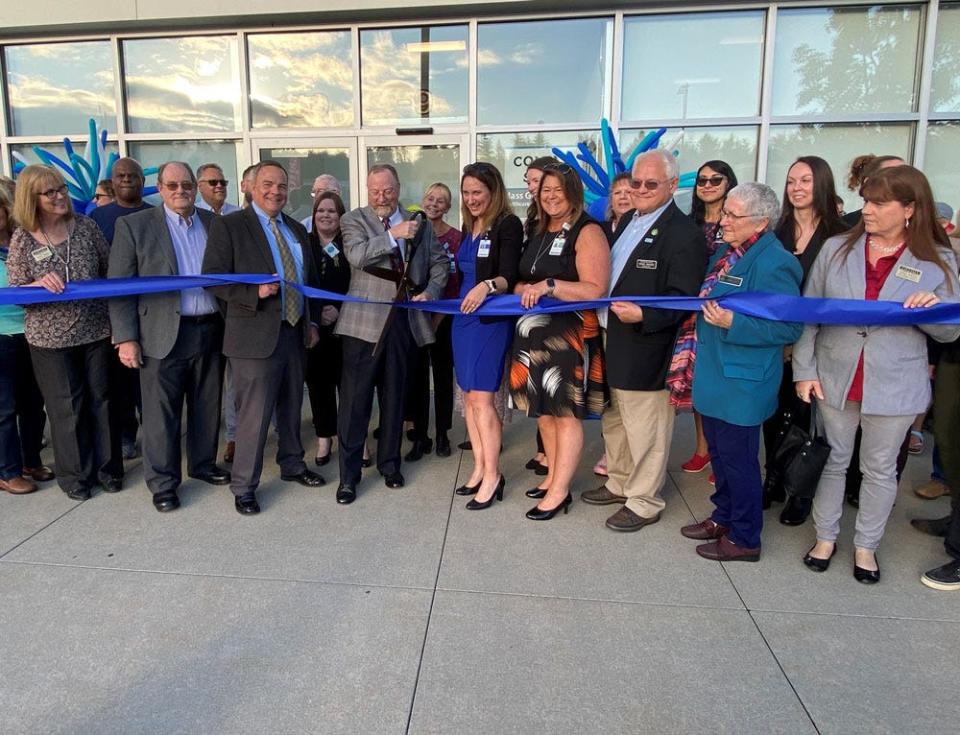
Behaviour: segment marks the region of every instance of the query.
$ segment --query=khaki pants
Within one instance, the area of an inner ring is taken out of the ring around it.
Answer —
[[[607,456],[607,489],[614,494],[627,496],[626,506],[640,517],[650,518],[661,512],[666,505],[660,494],[665,481],[676,411],[669,403],[669,391],[632,391],[612,389],[610,405],[603,413],[602,426]]]

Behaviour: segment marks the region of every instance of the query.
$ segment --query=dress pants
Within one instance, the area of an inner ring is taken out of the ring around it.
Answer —
[[[858,426],[862,431],[859,456],[860,470],[863,474],[854,540],[855,547],[876,550],[881,540],[897,493],[896,461],[904,436],[916,416],[886,416],[861,414],[861,402],[847,401],[843,410],[832,408],[823,401],[817,401],[817,413],[831,450],[818,484],[813,504],[813,518],[818,540],[836,541],[839,532],[845,492],[845,484]]]
[[[380,431],[377,448],[377,465],[381,474],[387,475],[399,472],[401,464],[401,445],[408,360],[413,342],[405,309],[397,308],[391,325],[383,337],[384,343],[374,359],[374,343],[350,337],[343,336],[343,374],[341,384],[341,401],[338,425],[340,484],[358,485],[361,475],[363,448],[371,416],[374,388],[377,392],[380,411],[379,423]]]
[[[184,400],[187,408],[186,454],[188,474],[195,476],[214,471],[218,445],[222,365],[223,320],[217,314],[199,320],[189,317],[181,318],[177,339],[170,353],[163,359],[144,357],[140,373],[142,399],[144,476],[148,487],[154,494],[176,490],[182,481],[181,442],[181,425]]]
[[[43,396],[50,422],[52,443],[58,484],[67,493],[81,488],[92,489],[101,481],[122,476],[123,468],[111,451],[112,444],[109,415],[108,378],[114,351],[106,338],[95,342],[71,347],[51,349],[31,346],[30,350],[37,381]]]
[[[126,367],[120,361],[116,349],[111,352],[109,364],[110,378],[110,420],[112,424],[112,437],[116,445],[113,450],[122,465],[121,449],[123,443],[134,443],[139,429],[137,414],[141,402],[139,374],[137,370]]]
[[[610,493],[627,497],[626,506],[642,518],[652,518],[663,510],[666,504],[660,494],[666,478],[675,415],[675,411],[669,402],[670,391],[636,391],[611,388],[611,401],[602,416],[602,427],[606,453],[608,477],[605,485]]]
[[[934,431],[942,468],[951,491],[951,518],[945,542],[945,548],[948,554],[954,558],[960,560],[960,440],[960,363],[941,360],[936,371],[934,397]]]
[[[45,420],[42,396],[36,382],[28,345],[24,335],[20,334],[0,335],[0,479],[7,480],[19,476],[25,467],[33,468],[41,466],[40,454]]]
[[[341,379],[342,357],[342,345],[340,337],[333,334],[331,327],[320,327],[320,342],[307,352],[306,382],[308,390],[315,432],[317,437],[329,438],[337,435],[337,394]]]
[[[702,414],[702,425],[709,449],[716,483],[714,492],[710,499],[716,508],[711,517],[715,523],[731,528],[729,537],[736,545],[747,548],[760,548],[763,519],[762,504],[762,487],[758,457],[761,426],[740,426]]]
[[[413,429],[418,439],[424,440],[429,437],[430,392],[430,374],[432,369],[436,434],[446,434],[452,428],[454,374],[453,363],[452,328],[453,317],[445,315],[436,328],[436,342],[422,347],[413,347],[408,374],[408,388],[406,402],[406,418],[413,422]]]
[[[274,352],[266,358],[229,358],[233,375],[236,401],[237,421],[236,450],[231,472],[231,490],[238,497],[254,491],[259,484],[263,465],[263,454],[272,415],[276,408],[278,439],[277,462],[283,475],[301,475],[306,469],[300,433],[306,356],[301,323],[293,327],[283,321]]]
[[[235,393],[233,383],[232,370],[229,361],[225,361],[224,368],[223,393],[223,416],[225,441],[235,441],[236,435],[236,422],[237,424]]]

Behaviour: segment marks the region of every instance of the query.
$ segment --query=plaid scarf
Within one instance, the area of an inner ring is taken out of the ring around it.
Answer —
[[[673,355],[666,379],[666,384],[670,392],[669,402],[679,411],[689,411],[693,410],[692,399],[692,388],[697,346],[697,319],[700,312],[693,312],[683,323],[679,329]],[[738,246],[730,246],[725,254],[716,261],[701,285],[699,297],[703,298],[708,296],[722,276],[729,272],[738,261],[761,236],[761,232],[756,234]]]

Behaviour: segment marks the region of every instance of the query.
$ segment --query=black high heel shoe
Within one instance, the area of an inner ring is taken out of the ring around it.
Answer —
[[[455,494],[462,496],[467,496],[476,494],[478,491],[482,482],[482,479],[480,483],[479,481],[476,486],[470,486],[466,484],[460,486],[455,490]]]
[[[474,498],[468,502],[465,506],[467,510],[480,510],[489,508],[495,499],[502,502],[505,485],[505,477],[501,475],[500,480],[493,494],[487,501],[481,502]]]
[[[572,500],[572,495],[568,492],[563,501],[553,508],[548,510],[541,509],[539,506],[535,506],[526,513],[526,517],[531,520],[543,521],[552,519],[562,508],[564,514],[568,513]]]
[[[826,559],[822,559],[811,556],[810,552],[812,552],[814,547],[812,547],[803,558],[803,562],[807,567],[816,572],[823,572],[827,571],[831,560],[837,551],[837,545],[835,542],[830,556]]]
[[[544,489],[536,487],[529,490],[525,491],[525,495],[530,498],[541,499],[546,495],[548,489]]]
[[[874,584],[880,581],[880,576],[879,563],[875,553],[875,561],[877,565],[877,570],[870,570],[856,566],[856,555],[854,558],[854,566],[853,577],[859,582],[865,584]]]

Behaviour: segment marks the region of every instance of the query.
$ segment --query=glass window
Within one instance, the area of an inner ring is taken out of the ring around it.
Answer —
[[[157,167],[167,161],[174,160],[183,161],[190,165],[194,171],[203,163],[214,163],[220,166],[229,182],[227,201],[236,204],[240,204],[238,165],[238,143],[233,141],[208,141],[179,140],[166,142],[132,142],[128,144],[129,155],[139,161],[144,168]],[[159,195],[154,195],[146,199],[151,203],[156,204],[160,203]],[[147,176],[147,185],[155,185],[156,181],[155,176]]]
[[[313,128],[350,126],[354,124],[353,99],[352,52],[351,37],[348,31],[307,33],[257,34],[248,36],[252,127],[309,127]]]
[[[99,161],[100,167],[95,172],[96,181],[92,179],[83,167],[75,164],[70,165],[72,173],[59,169],[71,189],[71,196],[77,199],[86,199],[89,203],[87,211],[93,208],[93,198],[98,180],[106,177],[105,172],[110,155],[118,152],[117,142],[108,141],[104,149],[104,153]],[[35,148],[39,148],[67,162],[62,144],[44,143],[35,145],[27,144],[10,145],[11,163],[18,162],[27,165],[46,163],[36,154]],[[88,143],[80,140],[73,140],[74,151],[94,169],[94,160],[88,148]],[[77,197],[76,192],[82,193],[84,197]]]
[[[123,42],[128,128],[131,133],[175,133],[236,131],[240,129],[240,87],[238,75],[238,44],[235,36],[127,40]]]
[[[848,190],[846,185],[850,164],[856,156],[867,153],[882,155],[897,155],[909,161],[912,147],[913,124],[862,124],[811,125],[789,126],[785,125],[771,126],[768,150],[768,167],[766,181],[781,196],[788,168],[799,155],[818,155],[829,163],[833,172],[838,195],[843,198],[846,211],[858,210],[863,205],[857,192]]]
[[[445,220],[453,226],[459,228],[461,223],[460,212],[459,179],[462,167],[460,160],[460,146],[456,144],[437,144],[435,145],[406,145],[372,146],[367,148],[367,168],[379,163],[388,163],[396,168],[401,183],[400,200],[401,206],[419,205],[426,188],[436,182],[445,182],[451,190],[452,202],[451,208]],[[366,175],[363,175],[361,186],[366,186]]]
[[[480,134],[477,138],[477,160],[492,163],[500,170],[515,212],[522,220],[530,203],[525,176],[528,165],[541,156],[553,156],[552,148],[556,147],[566,152],[576,152],[578,144],[583,142],[600,162],[604,162],[602,152],[598,153],[600,134],[596,131],[566,131],[558,132]]]
[[[773,82],[773,115],[905,112],[916,109],[916,68],[922,15],[919,6],[870,6],[872,7],[782,9],[777,17]]]
[[[99,129],[116,132],[116,116],[113,61],[110,43],[106,41],[9,46],[4,50],[12,135],[65,135],[85,132],[92,117]]]
[[[445,123],[466,122],[468,105],[468,27],[463,25],[364,30],[360,31],[362,120],[365,125],[415,125],[427,123]]]
[[[960,212],[960,121],[931,123],[928,129],[924,169],[932,188],[935,200],[948,203],[956,213]],[[956,223],[960,220],[955,218]]]
[[[640,16],[625,19],[622,97],[622,117],[626,120],[755,116],[759,111],[765,12],[759,10],[733,13],[694,13],[659,16]],[[661,59],[670,59],[663,67],[656,62]]]
[[[289,215],[300,220],[309,217],[312,211],[313,200],[311,193],[314,180],[323,173],[335,176],[340,184],[345,207],[350,210],[350,150],[346,148],[330,147],[320,148],[259,148],[259,160],[275,160],[284,165],[288,173],[288,202],[286,210]]]
[[[930,109],[937,112],[960,112],[960,4],[941,4],[939,9],[933,65],[933,79]]]
[[[601,18],[481,24],[478,30],[478,84],[477,117],[480,125],[502,125],[580,122],[596,125],[605,112],[604,97],[608,83],[609,50],[612,43],[612,20]]]

